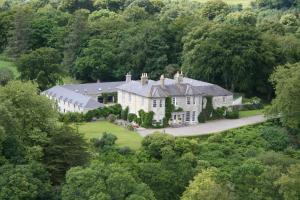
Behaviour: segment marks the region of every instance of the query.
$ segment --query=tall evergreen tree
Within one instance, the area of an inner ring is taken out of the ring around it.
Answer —
[[[70,29],[71,29],[69,34],[65,42],[65,48],[64,52],[63,65],[67,71],[70,71],[73,75],[74,71],[74,67],[75,61],[77,57],[81,51],[82,47],[84,44],[87,38],[87,20],[89,12],[86,10],[81,9],[83,10],[77,10],[74,14],[74,20],[72,24]]]
[[[8,47],[8,52],[12,57],[17,58],[22,54],[29,50],[30,48],[29,39],[30,41],[31,28],[32,10],[28,7],[20,7],[16,9],[19,11],[15,13],[14,19],[12,23],[13,24],[13,28],[10,33],[10,35]]]

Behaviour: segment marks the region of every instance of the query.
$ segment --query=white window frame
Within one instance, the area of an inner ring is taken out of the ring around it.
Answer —
[[[197,97],[193,96],[193,105],[197,104],[196,103],[196,98]]]
[[[224,96],[221,98],[223,99],[223,103],[227,102],[226,101],[226,97]]]
[[[196,111],[192,111],[192,121],[195,122],[196,116]]]
[[[163,100],[161,99],[159,99],[159,107],[163,107]]]
[[[172,103],[173,105],[177,105],[176,97],[172,97]]]
[[[157,101],[158,100],[154,99],[152,101],[152,107],[155,108],[157,107]]]
[[[186,98],[186,104],[189,105],[191,104],[191,98],[192,97],[188,96]]]
[[[186,122],[190,122],[191,119],[189,118],[191,117],[190,114],[191,116],[190,111],[186,111],[185,120]]]

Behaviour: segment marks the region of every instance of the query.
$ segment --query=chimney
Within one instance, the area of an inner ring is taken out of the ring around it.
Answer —
[[[160,83],[161,87],[165,87],[165,80],[164,75],[161,75],[160,79]]]
[[[177,84],[179,84],[183,82],[183,75],[182,70],[180,74],[178,70],[177,72],[174,76],[174,79]]]
[[[131,81],[131,76],[130,72],[126,74],[126,83],[132,82]]]
[[[100,79],[97,79],[97,83],[100,83]]]
[[[141,84],[144,85],[148,83],[148,78],[147,73],[142,73],[141,80]]]

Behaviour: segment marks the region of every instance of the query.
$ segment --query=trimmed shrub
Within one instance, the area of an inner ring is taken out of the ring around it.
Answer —
[[[230,119],[238,119],[239,117],[239,111],[237,110],[233,110],[231,111],[227,111],[226,114],[225,118]]]
[[[202,113],[199,113],[198,118],[198,122],[201,123],[205,123],[206,121],[204,112],[200,112]]]
[[[85,120],[84,114],[80,113],[75,113],[67,112],[69,113],[61,114],[63,113],[59,114],[59,121],[62,122],[67,123],[78,122],[76,123],[80,122],[84,122]]]
[[[112,123],[116,121],[117,117],[117,116],[113,114],[109,114],[107,118],[106,118],[109,122],[113,122]]]
[[[129,112],[127,119],[129,122],[132,122],[136,120],[137,116],[136,114],[130,113]]]
[[[128,105],[126,108],[121,111],[121,119],[126,120],[127,120],[129,112],[129,110]]]
[[[121,147],[118,149],[118,153],[120,153],[122,155],[128,155],[133,154],[134,151],[129,147],[125,146],[126,147]]]
[[[154,112],[150,111],[151,112],[145,113],[145,111],[142,119],[142,123],[141,126],[145,128],[149,128],[152,127],[153,118],[154,116]]]
[[[227,109],[226,107],[220,107],[218,108],[214,110],[213,109],[212,115],[212,119],[223,119],[224,117],[224,115]]]
[[[117,138],[116,136],[110,133],[104,132],[101,138],[102,139],[99,139],[95,138],[91,139],[91,142],[95,148],[99,150],[101,152],[110,150],[115,148],[115,145]]]

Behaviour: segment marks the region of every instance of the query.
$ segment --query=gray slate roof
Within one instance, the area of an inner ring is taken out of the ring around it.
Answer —
[[[63,100],[76,105],[83,108],[84,109],[95,109],[103,106],[104,105],[96,101],[92,98],[88,96],[81,94],[65,88],[61,86],[56,86],[42,92],[42,94],[46,94],[53,97],[54,98],[59,100]]]
[[[134,93],[141,96],[150,97],[157,97],[178,96],[185,96],[189,95],[191,96],[195,95],[212,96],[225,96],[232,95],[231,92],[217,85],[209,83],[188,78],[183,78],[183,82],[180,84],[176,84],[174,79],[165,78],[165,87],[160,86],[160,81],[148,80],[148,84],[142,85],[140,81],[138,80],[123,84],[117,87],[118,89],[129,92]]]
[[[121,81],[117,82],[105,82],[95,83],[77,84],[71,84],[61,85],[61,87],[71,90],[78,93],[86,95],[97,94],[115,92],[117,92],[117,87],[125,83],[125,81]]]

